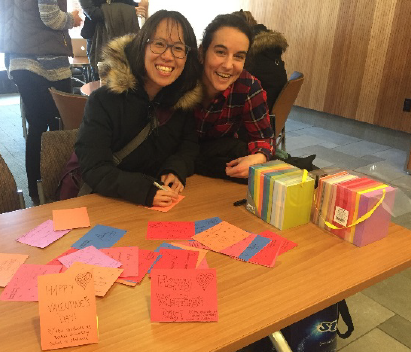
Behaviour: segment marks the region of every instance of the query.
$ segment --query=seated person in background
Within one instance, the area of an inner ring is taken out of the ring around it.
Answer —
[[[194,173],[194,162],[199,150],[195,128],[195,122],[188,110],[195,104],[198,93],[195,89],[200,70],[195,35],[191,26],[185,17],[178,12],[161,10],[149,18],[136,36],[130,35],[115,39],[106,47],[103,57],[103,68],[102,77],[107,81],[106,85],[93,92],[89,97],[75,147],[75,152],[78,157],[83,179],[95,192],[105,196],[122,198],[131,202],[148,206],[169,206],[184,188],[186,178]],[[151,127],[151,134],[117,166],[113,163],[113,153],[118,152],[143,130],[149,123]],[[156,188],[152,182],[161,180],[165,185],[163,190]]]
[[[101,59],[101,53],[103,46],[113,38],[131,33],[137,33],[139,29],[138,17],[137,16],[147,12],[146,8],[138,9],[138,4],[131,0],[80,0],[80,4],[85,14],[85,22],[81,32],[83,38],[87,39],[87,53],[93,73],[93,79],[98,80],[98,75],[97,64]]]
[[[274,153],[274,133],[270,123],[266,99],[266,95],[257,79],[243,69],[247,53],[252,42],[252,33],[250,27],[241,17],[232,14],[218,15],[205,29],[200,49],[200,61],[203,66],[202,82],[203,88],[203,95],[201,104],[195,109],[195,116],[200,143],[200,156],[196,162],[196,173],[212,177],[224,178],[243,183],[247,182],[249,166],[269,161]],[[237,132],[241,127],[245,127],[246,133],[244,140],[237,138]]]
[[[263,24],[258,24],[250,12],[241,10],[233,13],[244,18],[251,27],[254,35],[254,41],[248,53],[244,68],[254,76],[259,79],[263,88],[267,93],[268,110],[271,111],[274,104],[283,87],[287,82],[287,75],[284,63],[281,56],[286,50],[288,46],[287,42],[284,36],[279,32],[267,29]]]

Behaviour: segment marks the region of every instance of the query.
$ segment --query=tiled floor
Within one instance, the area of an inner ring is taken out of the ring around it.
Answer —
[[[313,163],[319,167],[338,167],[351,169],[371,176],[399,187],[393,217],[394,222],[411,229],[411,176],[405,173],[404,166],[411,139],[411,135],[399,132],[368,125],[322,113],[296,107],[292,111],[286,125],[287,151],[293,156],[318,155]],[[338,340],[338,349],[342,352],[411,352],[411,269],[408,269],[347,299],[356,330],[348,340]],[[23,136],[18,104],[19,96],[0,96],[0,151],[13,173],[19,188],[24,191],[27,207],[32,205],[27,193],[24,159],[25,142]]]

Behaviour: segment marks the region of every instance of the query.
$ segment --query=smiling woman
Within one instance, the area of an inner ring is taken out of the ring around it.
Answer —
[[[247,53],[252,43],[252,32],[247,23],[240,17],[230,14],[217,16],[205,29],[200,51],[201,62],[203,66],[202,80],[203,88],[202,104],[195,111],[197,130],[200,140],[200,155],[196,163],[196,173],[208,176],[230,179],[234,181],[246,183],[248,175],[249,166],[270,160],[274,153],[274,133],[271,126],[266,99],[266,95],[257,79],[244,70],[244,66]],[[238,131],[243,128],[248,132],[245,140],[238,139]]]
[[[99,75],[107,84],[90,94],[84,118],[75,147],[75,151],[79,159],[84,181],[96,192],[106,196],[123,198],[134,203],[150,206],[169,206],[183,190],[186,178],[194,172],[194,161],[198,153],[198,147],[194,121],[189,112],[197,102],[196,83],[200,72],[195,36],[191,26],[179,12],[162,10],[150,16],[136,37],[131,35],[119,38],[110,43],[103,54],[102,68]],[[137,136],[144,141],[116,166],[113,160],[113,154],[123,150]],[[140,137],[147,129],[144,139]],[[158,188],[159,183],[164,186]]]

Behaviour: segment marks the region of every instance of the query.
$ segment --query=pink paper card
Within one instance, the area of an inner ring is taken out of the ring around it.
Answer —
[[[277,239],[283,240],[280,250],[278,254],[279,255],[280,255],[297,246],[297,243],[296,243],[281,236],[280,236],[277,234],[268,230],[267,230],[260,233],[258,234],[261,236],[272,239],[272,240]]]
[[[134,277],[129,277],[120,278],[116,281],[118,282],[129,286],[136,286],[137,283],[140,283],[159,255],[159,253],[152,251],[139,248],[139,275]]]
[[[52,211],[53,217],[53,226],[55,231],[71,229],[78,228],[90,227],[90,221],[86,207],[81,207],[81,208],[54,210]]]
[[[138,255],[139,251],[139,247],[133,246],[135,247],[119,247],[101,248],[100,251],[105,254],[109,256],[113,259],[123,264],[119,269],[124,269],[120,276],[121,277],[138,276],[139,260]]]
[[[68,268],[75,262],[79,262],[87,264],[118,268],[121,266],[121,263],[117,261],[106,255],[94,247],[90,246],[73,253],[69,254],[65,256],[59,257],[58,259],[64,266]]]
[[[193,239],[208,247],[213,251],[220,252],[225,249],[243,240],[251,234],[225,221],[223,221],[218,224],[194,236]]]
[[[29,256],[24,254],[6,253],[0,253],[0,287],[5,287],[10,281],[18,269],[26,260]]]
[[[197,260],[199,253],[198,251],[185,250],[164,248],[160,248],[159,254],[161,255],[160,259],[154,264],[153,268],[160,269],[194,269],[197,264]]]
[[[186,197],[178,194],[178,199],[169,206],[167,207],[163,207],[157,206],[147,207],[148,209],[155,210],[162,212],[167,212],[173,208],[176,205],[183,199]]]
[[[41,346],[42,350],[51,350],[67,347],[84,345],[98,342],[98,333],[94,279],[93,272],[79,267],[78,270],[72,269],[71,272],[67,272],[60,274],[39,276],[38,281],[40,326]]]
[[[0,300],[7,301],[38,301],[38,294],[37,277],[41,275],[52,274],[59,273],[62,267],[61,265],[46,265],[26,264],[22,264],[13,277],[0,296]]]
[[[196,267],[198,267],[205,257],[208,251],[203,249],[192,247],[175,242],[170,243],[174,246],[181,248],[185,250],[197,251],[199,253],[198,256]]]
[[[47,265],[61,265],[61,262],[57,259],[64,256],[78,251],[78,249],[72,248],[70,248],[54,259],[47,263]],[[62,268],[60,272],[61,273],[65,272],[68,269],[64,266],[62,266]]]
[[[38,226],[16,240],[22,243],[36,247],[44,248],[60,238],[69,232],[71,230],[54,231],[53,226],[53,220],[47,220]]]
[[[95,295],[101,297],[105,296],[108,291],[113,285],[120,275],[122,273],[123,269],[112,268],[108,267],[104,267],[76,262],[68,268],[66,272],[70,273],[74,271],[85,272],[93,272]]]
[[[176,240],[180,239],[184,240],[189,239],[195,234],[195,226],[194,222],[170,222],[158,221],[160,222],[149,221],[148,223],[147,234],[146,239],[157,240]]]
[[[217,278],[215,269],[153,269],[151,272],[151,321],[156,322],[193,322],[197,321],[205,322],[218,321],[217,300]]]
[[[232,257],[237,257],[242,253],[243,253],[246,248],[250,245],[257,236],[258,235],[252,234],[248,234],[250,235],[241,241],[221,251],[220,253],[228,255]]]

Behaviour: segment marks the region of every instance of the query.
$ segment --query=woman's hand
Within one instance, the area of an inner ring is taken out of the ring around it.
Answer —
[[[178,193],[180,193],[184,190],[184,186],[178,178],[177,176],[171,173],[163,175],[160,178],[164,185],[168,186],[171,184],[172,184],[170,188],[174,191]]]
[[[242,157],[233,160],[226,164],[226,172],[227,176],[239,178],[247,178],[249,171],[249,167],[256,164],[264,163],[268,160],[265,155],[261,153],[258,153]]]
[[[169,187],[164,186],[162,187],[166,190],[157,190],[153,200],[153,206],[156,206],[165,207],[169,206],[178,199],[178,193],[170,189]]]

